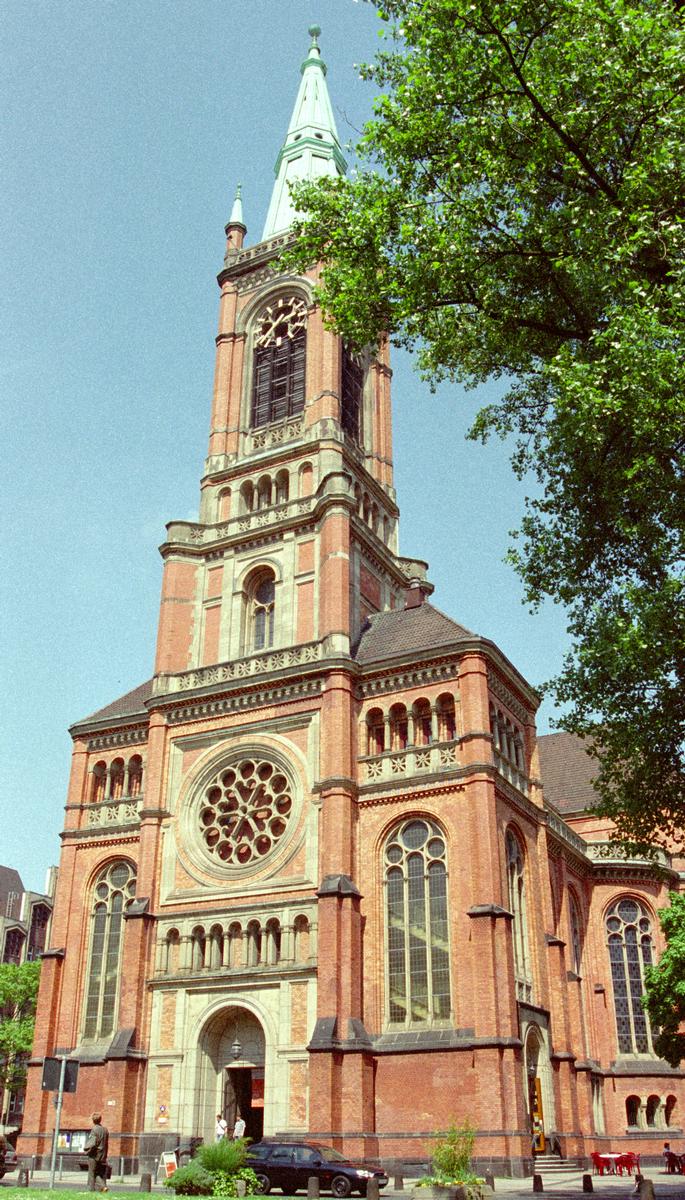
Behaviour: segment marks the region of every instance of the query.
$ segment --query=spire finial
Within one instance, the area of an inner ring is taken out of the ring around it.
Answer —
[[[321,33],[321,29],[319,25],[314,24],[309,27],[308,32],[312,39],[311,48],[318,48],[318,38]]]
[[[237,224],[244,225],[242,202],[241,193],[242,195],[242,184],[238,183],[236,193],[228,224],[231,225]]]

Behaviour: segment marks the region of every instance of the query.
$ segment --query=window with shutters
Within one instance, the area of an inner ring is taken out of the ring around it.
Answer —
[[[306,321],[307,311],[305,302],[300,296],[282,296],[263,309],[258,320],[255,342],[251,424],[253,428],[284,420],[303,411],[305,399]]]

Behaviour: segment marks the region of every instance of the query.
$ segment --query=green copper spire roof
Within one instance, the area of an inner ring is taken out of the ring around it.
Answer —
[[[318,42],[319,26],[310,26],[309,31],[311,42],[307,57],[302,64],[301,71],[302,78],[285,141],[277,160],[275,168],[276,179],[263,235],[264,241],[288,230],[295,214],[290,198],[289,184],[305,179],[312,180],[323,177],[333,177],[345,174],[347,168],[342,152],[326,83],[326,67],[321,58]]]
[[[237,184],[236,194],[231,213],[228,224],[230,225],[237,224],[244,225],[242,201],[241,195],[242,191],[242,184]]]

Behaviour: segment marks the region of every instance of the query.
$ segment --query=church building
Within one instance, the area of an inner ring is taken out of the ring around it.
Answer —
[[[62,1145],[99,1109],[110,1132],[110,1154],[144,1170],[185,1136],[213,1140],[217,1112],[231,1124],[240,1112],[252,1140],[274,1135],[327,1142],[347,1154],[391,1165],[427,1161],[435,1131],[468,1118],[476,1128],[475,1163],[507,1175],[530,1172],[532,1147],[579,1158],[602,1148],[659,1156],[664,1138],[682,1138],[685,1075],[654,1056],[649,1021],[640,1004],[643,972],[663,948],[657,913],[680,876],[665,855],[661,871],[622,856],[607,825],[591,815],[590,761],[566,733],[535,739],[536,692],[488,636],[468,630],[434,604],[426,562],[400,556],[392,454],[391,375],[387,345],[358,350],[327,329],[314,299],[315,269],[300,277],[279,272],[278,256],[291,237],[290,181],[340,175],[346,171],[315,26],[312,30],[262,239],[248,247],[239,196],[227,224],[209,437],[198,520],[168,523],[153,678],[72,727],[73,758],[50,943],[43,956],[39,1009],[19,1152],[48,1159],[54,1124],[52,1093],[40,1091],[43,1059],[65,1053],[81,1062],[77,1091],[64,1097]]]

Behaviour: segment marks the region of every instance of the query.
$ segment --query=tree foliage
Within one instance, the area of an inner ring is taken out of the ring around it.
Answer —
[[[31,1052],[34,1030],[40,968],[40,962],[26,962],[19,965],[4,963],[0,964],[0,1089],[5,1088],[13,1092],[23,1085],[25,1078],[25,1059]]]
[[[643,1003],[648,1012],[653,1029],[659,1029],[654,1041],[654,1047],[657,1054],[676,1068],[685,1057],[685,1032],[681,1031],[685,1024],[685,895],[671,892],[669,896],[670,907],[659,910],[660,924],[667,940],[667,946],[657,965],[645,970],[645,993]]]
[[[354,344],[376,343],[383,336],[414,350],[428,382],[450,379],[471,386],[499,376],[510,384],[501,402],[480,412],[470,436],[514,435],[514,469],[537,482],[511,554],[533,607],[550,597],[566,606],[573,648],[551,688],[568,710],[562,726],[586,736],[600,762],[598,806],[633,845],[684,839],[685,649],[684,562],[685,232],[685,34],[680,6],[658,0],[389,0],[381,8],[388,30],[376,62],[361,69],[382,90],[359,144],[361,168],[353,178],[298,185],[297,241],[284,259],[289,270],[322,263],[319,297],[329,321]]]

